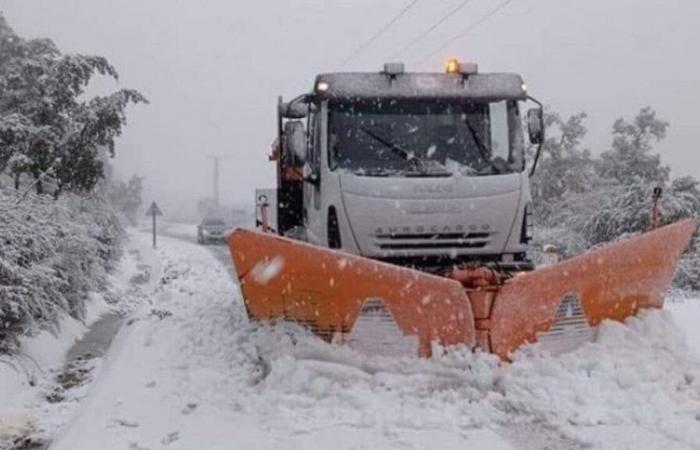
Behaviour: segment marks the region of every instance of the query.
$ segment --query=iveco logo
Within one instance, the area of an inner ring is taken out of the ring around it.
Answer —
[[[490,224],[484,224],[478,225],[474,224],[466,225],[457,224],[459,225],[421,226],[397,226],[377,227],[375,230],[375,235],[397,234],[401,233],[406,234],[440,233],[455,233],[478,232],[490,232]]]
[[[449,193],[453,192],[453,186],[446,184],[444,185],[434,184],[432,185],[416,185],[412,188],[414,193],[424,194],[443,193]]]

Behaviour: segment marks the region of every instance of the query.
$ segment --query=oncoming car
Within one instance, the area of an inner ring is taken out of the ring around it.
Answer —
[[[197,226],[197,241],[199,244],[218,243],[224,243],[226,238],[227,233],[230,227],[229,227],[224,219],[216,217],[207,217]]]

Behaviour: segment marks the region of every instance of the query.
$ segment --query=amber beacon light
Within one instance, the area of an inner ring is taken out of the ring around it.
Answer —
[[[448,59],[445,65],[447,74],[448,73],[459,73],[460,71],[460,64],[458,60],[453,58],[454,59]]]

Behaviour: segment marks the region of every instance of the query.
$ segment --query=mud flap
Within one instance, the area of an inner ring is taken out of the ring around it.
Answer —
[[[474,320],[471,307],[461,284],[455,281],[333,250],[323,248],[266,233],[237,229],[230,236],[228,242],[250,318],[256,320],[282,319],[297,322],[329,341],[338,333],[350,335],[363,308],[368,311],[368,305],[386,309],[383,319],[389,318],[395,322],[401,336],[417,338],[418,348],[414,352],[428,357],[433,340],[443,345],[464,344],[472,348],[475,344]]]
[[[536,341],[539,335],[550,345],[558,339],[569,340],[585,337],[588,332],[586,325],[594,327],[606,319],[622,321],[642,308],[659,308],[663,306],[664,295],[670,284],[679,259],[696,228],[695,221],[688,219],[646,233],[613,243],[563,262],[517,276],[502,286],[496,297],[491,311],[490,330],[490,350],[505,359],[513,351],[523,344]],[[576,308],[580,308],[586,323],[576,317]],[[559,326],[550,332],[556,320]]]

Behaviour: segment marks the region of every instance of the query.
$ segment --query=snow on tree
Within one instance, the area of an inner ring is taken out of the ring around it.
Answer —
[[[650,226],[650,213],[652,202],[652,192],[656,184],[645,181],[639,181],[633,184],[616,186],[603,192],[598,198],[596,206],[596,212],[588,216],[583,225],[585,235],[592,244],[597,244],[609,241],[625,234],[646,231]],[[687,217],[700,216],[700,192],[697,188],[697,181],[686,178],[682,178],[673,182],[662,198],[662,223],[670,223]]]
[[[10,170],[18,188],[23,175],[29,176],[38,193],[44,193],[45,180],[51,179],[55,185],[53,193],[56,197],[64,190],[92,190],[104,173],[103,161],[99,156],[102,151],[114,156],[115,138],[120,135],[126,120],[124,110],[129,103],[145,103],[146,99],[138,91],[123,89],[107,96],[84,100],[85,90],[93,75],[98,74],[118,80],[118,73],[104,57],[84,55],[63,55],[50,39],[23,39],[15,34],[0,14],[0,128],[0,173]]]
[[[145,98],[136,91],[123,89],[103,97],[85,98],[85,90],[93,75],[99,74],[117,79],[117,72],[103,56],[63,55],[49,39],[26,40],[17,36],[0,13],[0,212],[0,353],[12,351],[16,346],[18,337],[41,329],[56,330],[61,315],[67,314],[79,319],[84,316],[86,299],[90,293],[104,289],[106,273],[114,264],[121,251],[122,225],[107,203],[99,196],[88,193],[104,175],[106,155],[114,155],[116,139],[125,124],[125,109],[128,104],[146,102]],[[13,181],[17,189],[28,179],[30,183],[20,191],[7,189],[8,181]],[[140,180],[134,180],[129,189],[133,192],[140,191]],[[51,192],[55,198],[31,193],[32,187],[38,193]]]
[[[30,194],[23,198],[6,188],[0,187],[0,249],[0,343],[0,354],[15,349],[19,336],[31,333],[37,329],[57,330],[59,315],[68,314],[79,319],[83,318],[88,293],[103,290],[107,273],[120,255],[123,229],[109,206],[101,198],[80,196],[70,193],[57,201],[45,196]]]
[[[105,188],[105,194],[108,201],[113,205],[115,209],[123,215],[131,225],[137,225],[139,210],[142,204],[143,177],[134,174],[127,182],[121,181],[112,182]]]
[[[538,214],[547,216],[551,214],[550,206],[555,202],[562,199],[566,193],[579,193],[588,191],[594,187],[598,178],[590,151],[581,147],[582,141],[585,137],[587,130],[583,123],[586,117],[586,113],[578,113],[565,120],[559,115],[548,111],[545,115],[545,125],[547,129],[547,138],[543,144],[539,166],[534,176],[531,180],[531,190]]]
[[[686,217],[700,218],[700,183],[692,177],[678,178],[669,183],[670,169],[662,164],[660,156],[652,154],[653,144],[664,138],[669,124],[656,116],[653,109],[647,107],[642,109],[631,123],[619,118],[614,124],[611,148],[599,157],[592,156],[590,151],[580,147],[586,132],[584,124],[585,114],[579,113],[565,120],[553,113],[548,113],[545,118],[549,136],[544,145],[540,167],[532,180],[533,201],[537,212],[537,229],[535,235],[535,251],[547,244],[555,245],[563,256],[572,256],[593,246],[614,240],[626,234],[642,232],[649,229],[653,189],[657,186],[666,187],[662,200],[662,223],[670,223]],[[678,270],[676,286],[700,290],[700,243],[696,234],[695,242],[684,255]]]
[[[660,155],[651,153],[653,149],[653,143],[661,141],[665,138],[669,123],[656,117],[655,111],[650,107],[644,107],[630,123],[622,118],[617,119],[613,126],[613,136],[612,149],[602,154],[601,174],[605,177],[615,179],[623,183],[632,183],[640,180],[662,184],[669,180],[670,168],[662,165]]]

